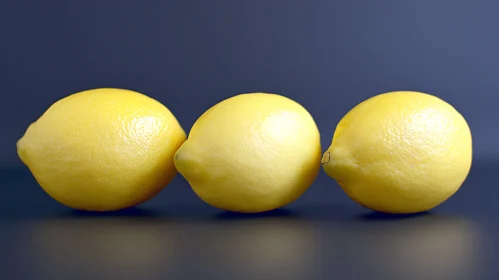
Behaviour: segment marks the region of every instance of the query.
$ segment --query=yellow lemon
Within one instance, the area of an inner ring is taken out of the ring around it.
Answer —
[[[376,211],[388,213],[415,213],[430,210],[445,201],[458,190],[468,175],[472,161],[472,139],[470,130],[463,116],[452,106],[438,97],[425,93],[406,91],[400,91],[381,94],[363,101],[346,114],[337,125],[330,148],[323,155],[322,164],[326,173],[336,180],[349,197],[359,204]]]
[[[102,88],[79,92],[68,96],[54,103],[36,122],[32,123],[17,144],[18,155],[44,190],[54,199],[71,208],[94,211],[104,211],[117,210],[137,205],[151,198],[169,183],[177,173],[173,159],[174,154],[186,138],[186,134],[172,113],[161,103],[143,94],[124,89]]]
[[[194,192],[205,202],[220,209],[236,212],[249,213],[263,212],[282,207],[294,201],[305,192],[315,179],[320,169],[321,149],[319,131],[312,117],[306,109],[296,102],[284,96],[268,93],[246,93],[231,97],[213,106],[200,117],[193,126],[187,139],[175,155],[175,164],[179,172],[190,184]]]

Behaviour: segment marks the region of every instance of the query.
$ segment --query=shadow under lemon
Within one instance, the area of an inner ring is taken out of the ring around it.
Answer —
[[[218,213],[212,217],[212,219],[222,221],[246,220],[259,219],[277,218],[282,219],[297,219],[301,217],[298,212],[288,209],[284,208],[275,209],[270,211],[258,213],[242,213],[227,211],[223,211]]]
[[[165,218],[161,213],[148,209],[137,207],[132,207],[124,209],[113,211],[100,212],[86,211],[84,210],[70,209],[67,211],[62,213],[62,217],[78,219],[85,218],[91,219],[106,218],[139,218],[143,219],[150,218],[164,219]]]

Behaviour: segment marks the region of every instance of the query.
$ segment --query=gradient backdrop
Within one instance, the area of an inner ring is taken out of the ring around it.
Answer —
[[[35,120],[55,101],[74,92],[97,87],[120,87],[139,91],[161,101],[175,114],[187,132],[198,116],[215,103],[238,93],[259,91],[279,93],[298,101],[308,109],[314,117],[322,134],[323,149],[329,146],[336,124],[345,113],[362,100],[379,93],[396,90],[417,90],[437,95],[455,106],[468,120],[474,139],[475,159],[498,156],[499,142],[497,102],[499,87],[499,20],[497,13],[499,1],[460,1],[456,0],[388,1],[323,0],[318,1],[278,0],[231,1],[227,0],[142,1],[126,0],[115,1],[11,0],[0,3],[0,67],[2,106],[0,113],[2,132],[0,139],[0,166],[22,166],[15,150],[15,143],[31,122]]]
[[[499,273],[499,232],[497,195],[499,158],[498,104],[499,98],[499,1],[461,0],[196,0],[0,0],[0,238],[0,279],[203,279],[211,275],[218,279],[383,279],[496,280]],[[214,208],[198,199],[180,174],[160,195],[140,207],[101,215],[68,209],[46,195],[17,157],[15,145],[30,123],[34,121],[54,102],[72,93],[97,87],[116,87],[132,89],[153,97],[168,106],[187,132],[202,113],[217,102],[239,93],[260,91],[278,93],[296,100],[311,112],[322,134],[323,151],[329,146],[336,124],[356,104],[374,95],[394,90],[415,90],[437,95],[455,106],[468,120],[474,139],[474,161],[472,172],[459,192],[435,210],[415,216],[388,216],[374,213],[356,204],[322,171],[311,189],[289,207],[260,215],[239,215]]]

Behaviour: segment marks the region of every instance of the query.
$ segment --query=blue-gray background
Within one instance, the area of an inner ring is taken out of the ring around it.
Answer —
[[[499,118],[497,107],[499,87],[499,0],[96,0],[0,0],[0,249],[0,279],[201,279],[207,275],[217,275],[218,279],[411,279],[496,280],[499,273],[499,206],[497,202],[499,139],[496,122]],[[472,171],[460,191],[436,209],[419,215],[388,216],[369,211],[354,202],[322,171],[312,188],[289,207],[259,215],[240,215],[212,207],[198,199],[180,175],[163,192],[140,207],[109,213],[95,213],[68,209],[48,196],[18,159],[14,145],[29,125],[57,100],[76,92],[97,87],[119,87],[140,91],[170,107],[187,132],[198,116],[214,104],[238,93],[260,91],[279,93],[300,102],[312,113],[321,131],[324,149],[328,146],[337,123],[344,114],[362,100],[383,92],[398,90],[417,90],[437,95],[455,106],[468,120],[474,139],[475,160]]]
[[[74,92],[97,87],[120,87],[138,91],[157,99],[170,108],[187,132],[199,115],[213,104],[238,93],[260,91],[280,93],[294,99],[306,107],[314,117],[321,131],[323,145],[328,147],[336,124],[345,113],[360,101],[379,93],[396,90],[417,90],[437,95],[455,106],[468,120],[474,139],[475,159],[498,156],[497,106],[499,83],[499,2],[474,0],[465,1],[453,0],[387,1],[324,0],[320,1],[276,0],[231,1],[202,0],[152,1],[124,0],[78,1],[56,0],[3,0],[0,4],[0,73],[1,111],[0,166],[21,165],[15,150],[15,143],[31,122],[35,120],[55,101]]]

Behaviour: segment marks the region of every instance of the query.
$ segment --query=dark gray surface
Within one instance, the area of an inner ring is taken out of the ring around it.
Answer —
[[[498,18],[499,0],[378,0],[374,1],[330,0],[209,0],[144,1],[130,0],[96,0],[74,1],[5,0],[0,2],[0,74],[2,103],[0,113],[2,132],[0,139],[0,166],[20,165],[14,149],[16,142],[31,122],[40,116],[53,102],[74,92],[97,87],[123,87],[139,91],[158,99],[172,110],[187,131],[198,117],[213,104],[238,93],[258,91],[275,92],[291,97],[305,106],[315,118],[321,133],[324,146],[329,145],[336,124],[347,111],[363,99],[382,92],[397,90],[414,90],[427,92],[441,97],[455,106],[466,117],[473,131],[475,154],[481,156],[499,156],[499,133],[497,129],[499,88],[499,54]]]
[[[280,210],[261,215],[241,215],[220,211],[205,204],[198,199],[180,176],[157,197],[136,209],[101,215],[69,210],[47,197],[26,169],[1,170],[0,184],[0,279],[64,280],[69,279],[184,279],[345,279],[466,280],[497,279],[499,258],[499,232],[497,194],[499,161],[476,161],[464,186],[447,202],[426,214],[407,216],[388,216],[374,213],[354,204],[323,171],[310,190],[296,202]]]

